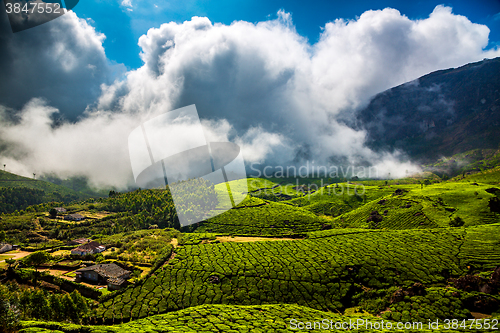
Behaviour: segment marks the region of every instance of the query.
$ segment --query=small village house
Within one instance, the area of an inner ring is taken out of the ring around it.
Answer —
[[[66,213],[67,211],[65,208],[61,207],[56,207],[54,208],[57,212],[58,213]]]
[[[111,263],[112,264],[99,264],[76,270],[76,277],[75,281],[78,282],[86,281],[87,282],[101,284],[106,284],[109,290],[116,290],[126,285],[127,281],[130,277],[130,271],[126,270],[115,264]]]
[[[83,238],[78,238],[80,239],[75,239],[68,242],[67,245],[82,245],[92,241],[91,239]]]
[[[107,285],[108,290],[112,291],[121,289],[121,288],[126,286],[128,282],[125,278],[118,278],[110,277],[112,278],[108,278]]]
[[[4,243],[0,243],[0,253],[2,253],[10,251],[14,248],[13,247],[11,244]]]
[[[75,221],[80,221],[85,219],[85,216],[84,216],[80,214],[76,213],[74,214],[69,214],[65,216],[64,215],[64,220]]]
[[[74,255],[78,255],[82,256],[94,254],[99,253],[105,251],[106,247],[94,241],[90,241],[86,243],[72,250],[71,249],[71,254]]]

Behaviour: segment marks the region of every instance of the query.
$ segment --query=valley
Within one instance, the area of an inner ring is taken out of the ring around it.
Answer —
[[[500,319],[500,140],[498,128],[499,58],[434,73],[376,95],[365,109],[360,110],[355,126],[366,132],[368,145],[376,152],[400,150],[406,153],[400,157],[418,165],[419,172],[402,171],[403,177],[356,175],[352,173],[285,177],[283,171],[199,188],[199,194],[211,197],[207,204],[213,217],[182,228],[169,186],[152,189],[130,188],[126,190],[93,188],[85,177],[61,179],[51,175],[30,179],[4,170],[0,172],[0,331],[29,333],[180,332],[232,332],[345,331],[344,322],[351,332],[491,332]],[[228,189],[245,199],[233,208],[223,199]]]

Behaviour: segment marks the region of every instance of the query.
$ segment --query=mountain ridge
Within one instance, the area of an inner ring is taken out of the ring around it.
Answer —
[[[435,71],[417,79],[387,90],[375,96],[367,106],[358,112],[356,120],[356,127],[367,131],[367,145],[377,151],[402,150],[412,158],[424,163],[433,161],[443,156],[449,156],[475,149],[498,149],[500,141],[500,87],[500,58],[493,58],[455,68]]]

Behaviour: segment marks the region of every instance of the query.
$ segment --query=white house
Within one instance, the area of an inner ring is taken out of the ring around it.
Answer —
[[[10,251],[14,248],[13,247],[11,244],[4,243],[0,243],[0,253],[2,253]]]

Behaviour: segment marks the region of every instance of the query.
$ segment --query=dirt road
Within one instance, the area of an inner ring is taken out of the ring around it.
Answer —
[[[22,251],[18,250],[15,250],[13,251],[6,252],[1,254],[10,256],[11,259],[15,259],[17,260],[27,256],[33,252]],[[6,261],[4,260],[0,260],[0,263]]]

